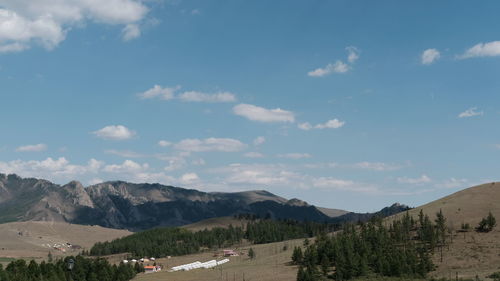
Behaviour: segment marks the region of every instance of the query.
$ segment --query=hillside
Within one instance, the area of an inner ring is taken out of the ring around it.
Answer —
[[[480,185],[465,189],[440,199],[410,210],[408,213],[417,219],[420,210],[429,215],[431,219],[435,219],[435,214],[441,209],[447,220],[447,224],[453,234],[453,242],[443,250],[443,262],[440,261],[440,253],[436,253],[434,257],[435,263],[438,267],[436,271],[432,273],[434,276],[445,277],[454,276],[458,273],[458,277],[469,278],[473,278],[477,275],[482,278],[493,272],[499,271],[500,257],[500,228],[498,225],[491,233],[479,233],[474,231],[464,232],[457,232],[461,227],[462,223],[469,223],[473,228],[477,226],[482,217],[487,216],[490,211],[497,219],[497,225],[500,218],[500,183],[495,182]],[[387,219],[391,220],[395,217],[400,217],[402,213]]]
[[[500,220],[500,183],[489,183],[466,189],[416,208],[407,211],[416,218],[421,209],[434,220],[436,212],[441,209],[446,217],[448,224],[453,230],[453,242],[443,249],[443,262],[440,261],[440,251],[435,252],[433,259],[438,268],[429,275],[437,277],[455,278],[457,272],[459,278],[473,279],[477,276],[482,279],[493,272],[499,271],[500,257],[500,227],[489,233],[479,233],[472,231],[464,233],[458,231],[463,221],[474,226],[490,211]],[[249,260],[246,256],[234,258],[231,262],[224,266],[223,273],[223,280],[227,271],[230,281],[235,275],[237,280],[242,280],[243,272],[246,278],[252,277],[256,280],[295,280],[298,267],[286,265],[290,260],[291,253],[289,247],[288,253],[279,251],[286,243],[301,245],[301,240],[295,241],[284,242],[252,246],[257,250],[257,261]],[[168,273],[164,272],[160,274],[147,276],[143,275],[136,276],[136,280],[161,280],[174,277],[178,280],[204,280],[210,275],[214,280],[220,277],[217,272],[193,271],[189,272]],[[173,258],[169,260],[161,260],[161,262],[169,266],[200,260],[200,261],[212,259],[210,253],[204,253]],[[213,219],[196,223],[186,227],[196,229],[213,226],[224,226],[234,221],[230,218]],[[379,211],[381,213],[394,211],[404,206],[397,204]],[[402,216],[405,212],[386,218],[387,222]],[[275,258],[277,252],[279,257]],[[363,277],[358,280],[365,280]]]
[[[476,225],[490,210],[496,217],[500,218],[500,182],[493,182],[472,187],[462,190],[440,199],[415,208],[409,211],[410,214],[416,217],[421,209],[426,214],[432,217],[441,209],[447,218],[448,224],[452,227],[456,229],[460,227],[462,223],[469,223],[472,225]]]
[[[132,234],[124,230],[109,229],[98,226],[87,226],[56,222],[30,221],[32,222],[17,222],[0,224],[0,257],[19,258],[46,258],[50,250],[54,256],[68,254],[76,254],[82,249],[74,249],[68,248],[66,243],[73,245],[77,245],[85,249],[88,249],[97,242],[110,240]],[[53,245],[62,245],[66,244],[65,252],[55,249]]]
[[[297,199],[288,200],[263,190],[228,193],[215,192],[211,193],[195,190],[157,184],[138,184],[119,181],[107,182],[85,187],[81,183],[74,181],[62,186],[43,180],[0,174],[0,223],[19,221],[51,221],[66,222],[85,225],[98,225],[110,228],[126,229],[137,231],[162,226],[180,226],[211,218],[229,216],[236,214],[247,213],[278,219],[288,219],[318,221],[327,221],[331,218],[315,207]]]

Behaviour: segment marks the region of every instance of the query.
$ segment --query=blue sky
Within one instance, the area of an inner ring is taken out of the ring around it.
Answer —
[[[358,211],[373,211],[395,202],[416,206],[475,184],[498,180],[500,148],[500,94],[500,45],[498,11],[500,3],[485,0],[480,6],[467,1],[279,1],[113,0],[104,5],[98,1],[69,0],[0,0],[0,172],[45,178],[62,184],[75,179],[86,185],[116,179],[138,182],[155,182],[209,191],[230,191],[265,189],[287,198],[296,197],[320,206]]]

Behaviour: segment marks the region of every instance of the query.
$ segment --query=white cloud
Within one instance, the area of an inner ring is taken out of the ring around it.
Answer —
[[[254,145],[257,146],[262,145],[266,141],[265,137],[261,136],[260,136],[256,138],[255,138],[253,142]]]
[[[174,145],[175,149],[184,151],[193,152],[219,151],[222,152],[236,152],[244,149],[248,146],[238,140],[229,138],[208,138],[206,139],[185,139]]]
[[[303,122],[305,123],[300,123],[298,124],[298,128],[302,130],[310,130],[314,127],[308,122]]]
[[[467,179],[463,179],[451,178],[449,179],[444,181],[440,183],[436,184],[436,187],[441,188],[446,188],[448,189],[465,187],[468,185],[468,181]]]
[[[137,134],[133,131],[132,131],[126,127],[121,125],[111,125],[103,128],[99,130],[92,132],[95,135],[100,138],[110,140],[126,140],[131,138],[135,136]]]
[[[216,171],[214,172],[226,174],[224,181],[229,184],[256,185],[271,185],[278,186],[290,184],[295,181],[298,186],[298,181],[301,175],[287,170],[283,166],[270,164],[266,165],[251,165],[233,164],[226,167],[216,169]]]
[[[104,152],[107,154],[111,154],[126,158],[145,158],[150,156],[143,154],[128,150],[116,150],[110,149],[112,150],[105,150]]]
[[[467,118],[476,116],[480,116],[484,115],[484,112],[482,111],[477,111],[477,107],[473,107],[466,110],[458,115],[459,118]]]
[[[45,144],[39,143],[41,144],[30,145],[20,146],[16,148],[16,151],[19,152],[39,152],[47,150],[47,145]]]
[[[163,147],[167,147],[172,145],[172,143],[164,140],[160,140],[158,143],[159,146]]]
[[[341,128],[343,125],[344,127],[345,122],[341,121],[340,121],[337,119],[331,119],[333,120],[328,120],[326,123],[322,124],[318,124],[314,127],[317,129],[334,129]]]
[[[500,56],[500,41],[491,41],[493,42],[484,43],[480,43],[470,48],[462,55],[458,57],[462,59],[478,57],[485,57]]]
[[[219,103],[228,103],[237,101],[235,94],[228,92],[207,93],[196,91],[186,91],[180,94],[176,94],[181,88],[181,86],[171,87],[163,87],[159,85],[154,85],[154,87],[144,92],[137,94],[142,99],[148,99],[159,98],[165,100],[169,100],[176,99],[185,102],[196,102]]]
[[[4,52],[21,51],[29,48],[33,45],[40,45],[47,49],[52,49],[58,45],[65,39],[68,32],[74,27],[82,27],[87,22],[114,25],[135,25],[146,17],[148,9],[140,0],[109,0],[105,1],[91,0],[0,0],[0,51]],[[131,33],[137,35],[138,31],[131,32],[129,27],[129,31],[123,33],[124,38],[132,39]]]
[[[197,183],[201,181],[196,173],[186,173],[181,176],[180,181],[183,184],[187,185]]]
[[[122,164],[118,164],[106,165],[103,170],[106,172],[111,173],[119,173],[123,174],[128,173],[135,173],[142,172],[148,169],[149,167],[148,163],[142,164],[142,165],[138,163],[131,160],[125,160]]]
[[[201,13],[202,12],[198,9],[194,9],[191,11],[191,15],[200,15]]]
[[[0,53],[19,52],[23,51],[29,48],[28,46],[23,44],[17,43],[10,43],[6,44],[0,45]]]
[[[349,63],[353,63],[359,59],[359,49],[353,46],[348,46],[350,47],[346,47],[346,49],[348,52],[348,61]]]
[[[391,171],[400,169],[401,167],[397,165],[395,165],[379,162],[365,162],[367,161],[363,162],[355,163],[355,164],[351,166],[355,168],[364,169],[378,171]]]
[[[312,156],[310,154],[306,153],[289,153],[285,154],[281,154],[277,156],[281,158],[294,159],[298,159],[311,158]]]
[[[379,191],[377,187],[372,185],[368,185],[354,182],[355,181],[339,179],[330,177],[321,177],[319,178],[314,178],[312,181],[313,186],[319,188],[329,189],[334,190],[339,190],[355,192],[369,192],[373,193]]]
[[[302,189],[306,190],[313,189],[324,189],[341,190],[353,192],[380,192],[377,186],[348,180],[329,177],[316,177],[294,171],[293,167],[281,164],[232,164],[230,165],[209,170],[209,172],[221,175],[221,179],[218,180],[218,184],[211,184],[221,189],[229,189],[226,187],[237,188],[242,185],[245,189],[252,188],[266,188],[262,186],[267,186],[277,188],[285,188]]]
[[[338,59],[335,63],[326,65],[324,68],[318,68],[309,72],[308,71],[308,76],[315,77],[323,77],[332,73],[345,73],[350,70],[350,66],[347,64],[339,60]]]
[[[265,156],[261,153],[257,152],[248,152],[244,154],[244,157],[251,158],[262,158]]]
[[[16,160],[8,162],[0,162],[0,171],[3,173],[14,173],[24,177],[33,177],[54,180],[72,180],[77,176],[97,173],[104,163],[94,159],[90,159],[86,165],[77,165],[71,164],[66,158],[62,157],[55,159],[49,157],[42,161],[34,160],[24,161],[20,160]]]
[[[287,122],[294,123],[295,119],[294,113],[290,111],[279,109],[281,108],[272,109],[268,109],[261,107],[249,104],[240,104],[233,107],[234,114],[241,116],[253,121],[264,122]]]
[[[139,93],[138,96],[143,99],[147,99],[158,98],[165,100],[169,100],[174,98],[175,92],[180,89],[180,86],[178,86],[170,88],[163,88],[163,87],[159,85],[155,85],[150,89],[142,93]]]
[[[422,53],[421,58],[421,63],[425,65],[429,65],[431,64],[440,58],[440,53],[437,49],[431,48],[433,49],[427,49]]]
[[[189,102],[200,102],[219,103],[223,103],[234,102],[237,100],[236,99],[235,95],[229,92],[222,92],[211,94],[204,93],[195,91],[189,91],[181,94],[177,97],[182,101]]]
[[[423,174],[421,177],[415,178],[401,177],[396,180],[400,183],[409,184],[421,184],[428,183],[432,181],[427,175]]]
[[[137,38],[140,37],[141,33],[141,31],[138,25],[136,24],[128,24],[123,28],[122,32],[123,40],[125,41],[129,41]]]
[[[343,127],[345,123],[344,121],[341,121],[337,119],[331,119],[333,120],[328,120],[327,122],[320,124],[318,124],[314,126],[312,125],[308,122],[306,122],[298,124],[298,128],[302,130],[321,129],[335,129]]]
[[[187,162],[184,156],[180,155],[176,155],[178,156],[173,156],[163,157],[160,159],[168,162],[168,165],[165,167],[164,168],[165,171],[169,172],[182,169],[183,168],[187,165]]]
[[[340,73],[340,74],[348,72],[351,68],[352,64],[358,60],[360,56],[359,53],[360,53],[358,48],[353,46],[349,46],[345,48],[348,53],[347,59],[348,63],[344,63],[342,60],[338,60],[334,63],[330,63],[326,65],[326,66],[322,68],[318,68],[308,72],[308,76],[315,77],[323,77],[333,73]]]

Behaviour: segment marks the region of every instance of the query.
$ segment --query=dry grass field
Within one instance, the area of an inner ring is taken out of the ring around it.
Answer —
[[[97,226],[87,226],[56,222],[40,222],[19,222],[0,224],[0,263],[6,263],[12,258],[22,258],[29,259],[33,258],[37,260],[46,259],[50,250],[54,257],[68,255],[78,254],[82,249],[71,249],[66,246],[66,253],[53,248],[54,245],[60,245],[68,243],[81,246],[84,249],[89,249],[95,242],[110,240],[131,234],[131,232],[124,230],[109,229]]]
[[[460,278],[470,278],[474,279],[477,276],[482,279],[493,272],[500,271],[500,226],[496,227],[491,233],[478,233],[473,230],[466,233],[457,232],[461,227],[462,223],[469,223],[472,228],[476,227],[481,219],[487,216],[490,210],[500,224],[500,183],[489,183],[473,187],[460,191],[438,200],[429,203],[409,211],[409,214],[416,218],[421,209],[433,219],[435,218],[435,214],[441,209],[447,219],[447,223],[449,228],[453,234],[453,243],[443,249],[443,262],[441,262],[441,255],[438,251],[434,256],[435,263],[439,267],[430,275],[438,277],[455,278],[457,273]],[[393,217],[402,217],[401,213]],[[388,218],[389,221],[394,218]]]
[[[189,271],[171,272],[166,271],[172,267],[197,261],[203,262],[215,259],[222,259],[222,257],[213,257],[214,253],[210,252],[203,253],[157,260],[157,263],[163,265],[165,270],[161,272],[148,274],[139,274],[133,281],[156,281],[165,280],[188,281],[209,281],[213,280],[236,281],[291,281],[296,279],[297,267],[289,264],[294,246],[302,245],[303,239],[282,242],[250,246],[254,249],[257,258],[251,259],[247,256],[249,246],[238,248],[237,249],[245,254],[237,257],[229,257],[229,262],[217,268],[211,269],[197,269]],[[286,244],[288,250],[283,250]]]

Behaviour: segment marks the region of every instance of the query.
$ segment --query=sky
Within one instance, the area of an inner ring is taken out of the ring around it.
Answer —
[[[110,0],[105,2],[90,0],[0,0],[0,172],[47,179],[61,185],[75,179],[86,185],[112,180],[158,183],[202,190],[227,192],[264,189],[286,198],[298,198],[319,206],[362,212],[374,211],[396,202],[417,206],[474,185],[499,180],[500,164],[500,71],[499,1],[483,1],[481,5],[466,1],[254,0]]]

